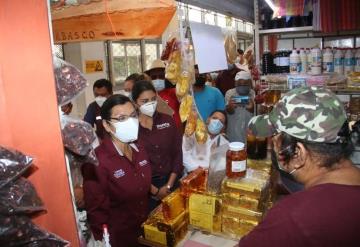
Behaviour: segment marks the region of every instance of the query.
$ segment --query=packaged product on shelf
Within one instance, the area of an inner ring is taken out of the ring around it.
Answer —
[[[203,192],[206,190],[207,178],[208,174],[207,170],[204,169],[200,167],[190,173],[189,175],[184,178],[183,177],[180,181],[181,185],[180,191],[181,189],[181,193],[186,197],[189,197],[191,193],[198,192]]]
[[[162,200],[162,210],[165,220],[172,220],[179,216],[181,213],[185,211],[185,198],[181,194],[179,190],[176,190]]]
[[[301,62],[299,54],[298,54],[296,49],[294,49],[290,55],[290,73],[292,74],[296,74],[300,73],[301,69]]]
[[[300,51],[300,55],[299,53],[301,64],[301,73],[306,73],[308,70],[308,62],[306,52],[305,54],[304,48],[301,48]]]
[[[84,76],[76,67],[65,61],[53,55],[54,72],[56,85],[57,99],[59,105],[64,105],[68,103],[72,100],[86,88],[87,82]]]
[[[0,188],[6,185],[10,182],[13,181],[25,172],[32,164],[33,159],[30,157],[16,150],[7,148],[0,146]]]
[[[199,194],[194,193],[190,195],[189,200],[189,212],[195,211],[201,213],[213,215],[216,215],[220,213],[221,209],[221,200],[219,196],[200,194]]]
[[[179,110],[180,117],[182,122],[185,122],[188,118],[192,110],[193,98],[191,95],[187,95],[182,99]]]
[[[325,51],[323,51],[322,69],[324,72],[325,73],[330,73],[334,72],[334,57],[332,51],[330,47],[326,47]]]
[[[354,54],[353,54],[351,49],[347,49],[345,54],[344,61],[344,74],[346,75],[354,71],[354,66],[353,62],[354,58]]]
[[[202,230],[208,231],[214,233],[220,233],[221,231],[221,215],[213,215],[199,212],[195,211],[190,211],[189,214],[189,223],[194,227],[199,228]]]
[[[354,71],[356,72],[360,72],[360,48],[358,48],[356,53],[355,56],[355,66]]]
[[[20,178],[8,184],[0,189],[0,214],[4,215],[27,214],[41,211],[45,210],[44,206],[42,201],[37,194],[35,187],[33,186],[31,182],[24,178]]]
[[[288,75],[287,78],[288,87],[290,90],[293,89],[300,87],[306,86],[307,75]]]
[[[246,235],[258,225],[258,222],[250,220],[246,220],[238,218],[225,215],[223,215],[222,218],[222,233],[229,236],[233,238],[238,238]]]
[[[344,55],[341,49],[339,48],[337,48],[335,53],[334,56],[334,72],[335,72],[339,74],[344,74]]]
[[[93,149],[92,146],[93,143],[96,139],[93,129],[89,123],[67,116],[62,116],[61,119],[62,131],[62,135],[65,148],[69,149],[73,153],[83,156],[89,153]]]
[[[195,134],[196,141],[200,144],[202,144],[206,143],[208,136],[208,132],[207,128],[205,124],[201,119],[197,119]]]
[[[311,51],[310,48],[306,48],[307,65],[307,72],[310,73],[311,73],[312,57]]]
[[[317,75],[321,74],[322,70],[322,57],[321,50],[318,48],[313,48],[311,51],[312,60],[311,67],[311,74],[313,75]]]

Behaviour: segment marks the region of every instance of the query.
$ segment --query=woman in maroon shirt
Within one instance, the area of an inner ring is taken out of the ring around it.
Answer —
[[[139,124],[138,115],[136,110],[130,99],[122,95],[113,95],[106,100],[101,109],[101,114],[105,130],[109,134],[95,151],[99,162],[99,166],[95,168],[95,176],[86,176],[86,174],[91,174],[91,171],[83,171],[84,177],[84,185],[85,201],[88,218],[92,231],[96,240],[102,240],[103,225],[107,224],[110,236],[110,242],[112,247],[123,246],[138,246],[137,239],[141,232],[141,224],[147,219],[148,205],[148,199],[151,183],[151,169],[150,162],[144,148],[140,145],[133,143],[137,140]]]
[[[148,154],[152,168],[152,186],[151,190],[152,198],[150,201],[150,211],[158,205],[159,200],[163,198],[178,186],[177,185],[178,177],[182,175],[183,170],[182,155],[182,137],[175,123],[174,119],[170,116],[160,113],[156,111],[157,101],[157,97],[155,89],[151,82],[147,81],[138,81],[134,86],[132,90],[132,98],[140,110],[139,120],[140,124],[139,129],[139,141],[145,148]]]

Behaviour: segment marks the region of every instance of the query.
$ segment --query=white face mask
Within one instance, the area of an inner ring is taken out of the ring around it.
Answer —
[[[165,89],[165,80],[163,79],[155,79],[157,80],[152,80],[153,85],[156,91],[163,91],[161,90]]]
[[[140,110],[143,114],[148,116],[151,117],[153,116],[156,110],[157,106],[157,101],[155,101],[157,100],[153,101],[143,104],[145,105],[140,106]]]
[[[98,107],[102,107],[103,103],[105,102],[107,98],[102,96],[98,96],[95,98],[95,102],[100,106]]]
[[[124,143],[128,143],[137,140],[138,136],[139,122],[140,121],[136,118],[129,117],[126,121],[120,122],[112,123],[115,128],[115,132],[111,133],[119,140]]]

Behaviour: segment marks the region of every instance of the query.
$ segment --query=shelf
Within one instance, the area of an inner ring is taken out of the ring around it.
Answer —
[[[304,32],[313,31],[313,26],[305,26],[303,27],[297,27],[285,28],[269,29],[263,30],[259,30],[259,34],[270,34],[283,33],[287,33]]]

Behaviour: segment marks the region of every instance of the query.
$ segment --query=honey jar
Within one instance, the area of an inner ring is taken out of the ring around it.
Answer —
[[[226,154],[226,175],[228,178],[232,178],[245,177],[246,173],[246,164],[247,156],[244,143],[240,142],[233,142],[229,144],[229,149]]]

